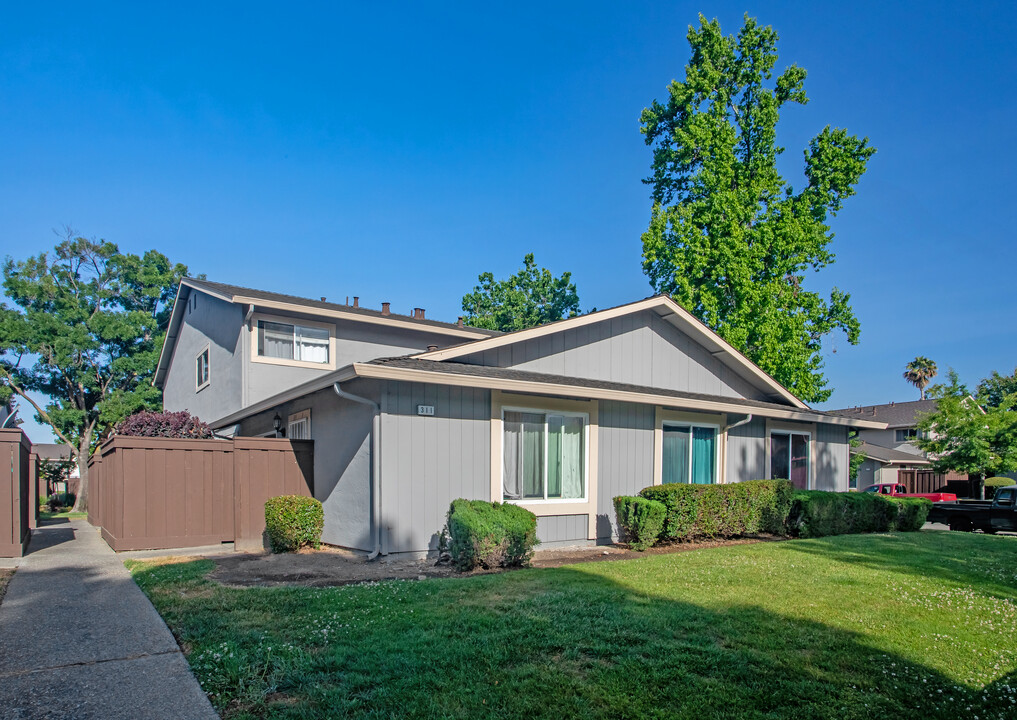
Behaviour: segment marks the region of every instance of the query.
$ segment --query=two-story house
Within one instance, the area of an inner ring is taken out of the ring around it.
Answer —
[[[849,428],[884,429],[886,423],[868,418],[849,418],[811,409],[667,296],[659,296],[517,332],[500,333],[426,319],[419,308],[410,316],[352,305],[310,300],[187,278],[182,282],[156,378],[168,410],[187,409],[223,433],[244,436],[279,434],[314,440],[314,492],[325,508],[324,542],[374,552],[433,551],[451,499],[462,498],[517,503],[538,515],[538,536],[545,544],[607,543],[617,536],[611,499],[661,482],[722,483],[785,477],[801,488],[848,490]]]

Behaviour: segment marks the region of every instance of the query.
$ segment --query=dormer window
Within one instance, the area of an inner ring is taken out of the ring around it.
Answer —
[[[309,367],[320,367],[331,368],[334,362],[334,348],[335,326],[330,324],[308,321],[285,322],[286,318],[260,316],[256,321],[253,346],[254,360],[261,362]]]

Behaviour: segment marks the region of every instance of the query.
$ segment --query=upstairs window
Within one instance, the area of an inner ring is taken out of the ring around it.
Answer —
[[[259,320],[257,354],[262,357],[313,363],[326,364],[330,363],[330,332],[326,328]]]
[[[916,428],[904,428],[895,430],[896,442],[907,442],[916,439],[920,437],[920,431]]]
[[[196,358],[196,390],[200,390],[209,384],[209,348],[207,345]]]

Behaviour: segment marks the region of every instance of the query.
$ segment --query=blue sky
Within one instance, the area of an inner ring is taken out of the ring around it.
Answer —
[[[423,305],[431,318],[454,319],[480,271],[511,274],[528,251],[554,272],[572,271],[584,309],[607,307],[653,294],[640,266],[640,237],[650,213],[646,175],[651,157],[639,134],[639,112],[684,73],[687,26],[702,12],[735,33],[746,10],[781,33],[779,70],[794,61],[808,70],[809,105],[786,110],[779,129],[785,177],[800,186],[803,148],[828,123],[868,137],[878,150],[855,195],[834,221],[836,264],[809,281],[816,290],[835,285],[850,292],[862,327],[860,346],[835,336],[826,343],[826,369],[835,393],[826,407],[915,399],[918,393],[900,378],[906,361],[921,353],[973,384],[994,369],[1010,373],[1017,364],[1014,216],[1017,14],[1010,4],[876,3],[480,3],[232,3],[96,3],[7,5],[0,13],[0,254],[21,258],[53,247],[53,229],[66,226],[137,253],[152,247],[214,280],[337,300],[354,295],[373,308],[388,300],[397,312]],[[48,435],[30,423],[25,427],[37,442]]]

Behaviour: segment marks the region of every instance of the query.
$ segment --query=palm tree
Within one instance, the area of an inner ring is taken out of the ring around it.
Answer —
[[[920,390],[921,396],[921,400],[925,400],[925,389],[931,379],[937,375],[937,367],[934,361],[922,356],[918,356],[906,366],[906,370],[903,374],[904,379],[914,385]]]

